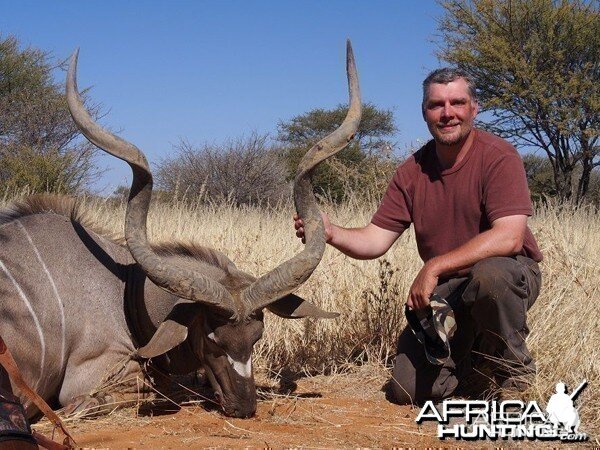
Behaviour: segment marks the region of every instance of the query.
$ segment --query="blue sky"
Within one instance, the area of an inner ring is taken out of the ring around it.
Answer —
[[[58,59],[66,59],[76,47],[80,47],[79,88],[92,87],[91,98],[109,110],[102,122],[142,149],[152,164],[171,153],[182,137],[195,144],[218,143],[256,131],[275,134],[277,122],[318,107],[331,108],[348,100],[344,68],[345,38],[351,38],[357,60],[363,98],[381,107],[393,109],[399,132],[395,139],[403,149],[430,136],[420,114],[421,82],[428,72],[441,65],[434,54],[437,22],[444,10],[434,1],[357,1],[353,0],[305,1],[64,1],[0,0],[0,32],[2,36],[16,35],[24,46],[33,46],[49,51]],[[109,156],[101,156],[98,164],[109,169],[95,187],[107,194],[118,185],[130,183],[129,166]],[[65,73],[57,72],[60,82]]]

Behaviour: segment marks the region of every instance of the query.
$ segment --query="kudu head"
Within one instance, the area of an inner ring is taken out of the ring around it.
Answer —
[[[263,334],[263,309],[267,308],[275,314],[288,318],[315,317],[329,318],[336,317],[338,313],[329,313],[291,293],[310,277],[321,260],[326,244],[323,224],[311,184],[311,174],[319,163],[343,149],[352,139],[358,128],[361,115],[361,104],[357,73],[350,41],[347,41],[347,71],[350,101],[348,113],[340,127],[312,147],[298,165],[293,190],[296,210],[304,222],[306,244],[301,252],[258,279],[237,269],[234,264],[217,251],[212,254],[227,275],[214,280],[202,267],[167,258],[152,249],[147,240],[146,222],[152,191],[152,176],[145,156],[137,147],[102,128],[93,120],[85,108],[77,90],[76,73],[78,50],[73,53],[67,78],[66,91],[69,109],[75,122],[85,137],[99,148],[129,164],[133,173],[125,220],[125,240],[134,259],[153,283],[178,298],[174,303],[172,311],[158,327],[151,340],[137,352],[141,357],[152,358],[165,353],[187,340],[196,358],[202,362],[218,399],[226,414],[238,417],[248,417],[255,413],[256,405],[256,393],[251,365],[252,346]],[[199,303],[203,313],[195,313]]]

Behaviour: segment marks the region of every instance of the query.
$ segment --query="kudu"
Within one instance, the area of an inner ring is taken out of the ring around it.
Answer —
[[[100,127],[86,111],[75,84],[78,50],[73,54],[67,78],[66,91],[68,106],[74,121],[87,139],[103,150],[129,164],[134,173],[125,218],[125,244],[102,233],[64,199],[31,198],[0,213],[0,283],[2,318],[0,332],[13,352],[28,382],[47,400],[54,400],[71,412],[120,400],[124,396],[103,387],[108,375],[113,383],[147,374],[147,365],[165,374],[188,374],[203,368],[225,414],[237,417],[250,417],[256,410],[256,390],[251,363],[252,346],[263,335],[263,308],[285,318],[317,317],[332,318],[338,314],[327,312],[291,293],[307,280],[322,258],[325,246],[324,229],[310,181],[315,166],[345,147],[356,133],[361,115],[360,93],[352,48],[347,42],[347,70],[350,99],[349,113],[339,128],[312,147],[299,164],[293,188],[297,213],[304,218],[306,243],[302,252],[259,278],[241,271],[221,252],[202,246],[172,243],[152,245],[147,241],[146,224],[152,189],[152,176],[145,156],[137,147]],[[26,403],[30,416],[36,412]]]

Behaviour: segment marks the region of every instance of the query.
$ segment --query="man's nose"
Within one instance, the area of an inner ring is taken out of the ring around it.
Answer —
[[[442,117],[453,117],[454,113],[453,114],[453,109],[449,102],[446,102],[443,107],[442,112]]]

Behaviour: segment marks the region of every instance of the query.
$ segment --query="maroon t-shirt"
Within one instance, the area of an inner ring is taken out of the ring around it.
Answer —
[[[414,154],[398,168],[390,183],[379,208],[372,219],[372,223],[384,229],[401,233],[414,223],[418,251],[423,261],[442,255],[464,244],[477,235],[491,228],[491,223],[498,218],[513,215],[532,215],[532,207],[523,164],[518,152],[510,143],[490,133],[473,129],[474,139],[468,152],[456,167],[444,170],[439,167],[434,141],[429,142]],[[527,228],[521,253],[538,262],[542,260],[542,255],[529,228]]]

